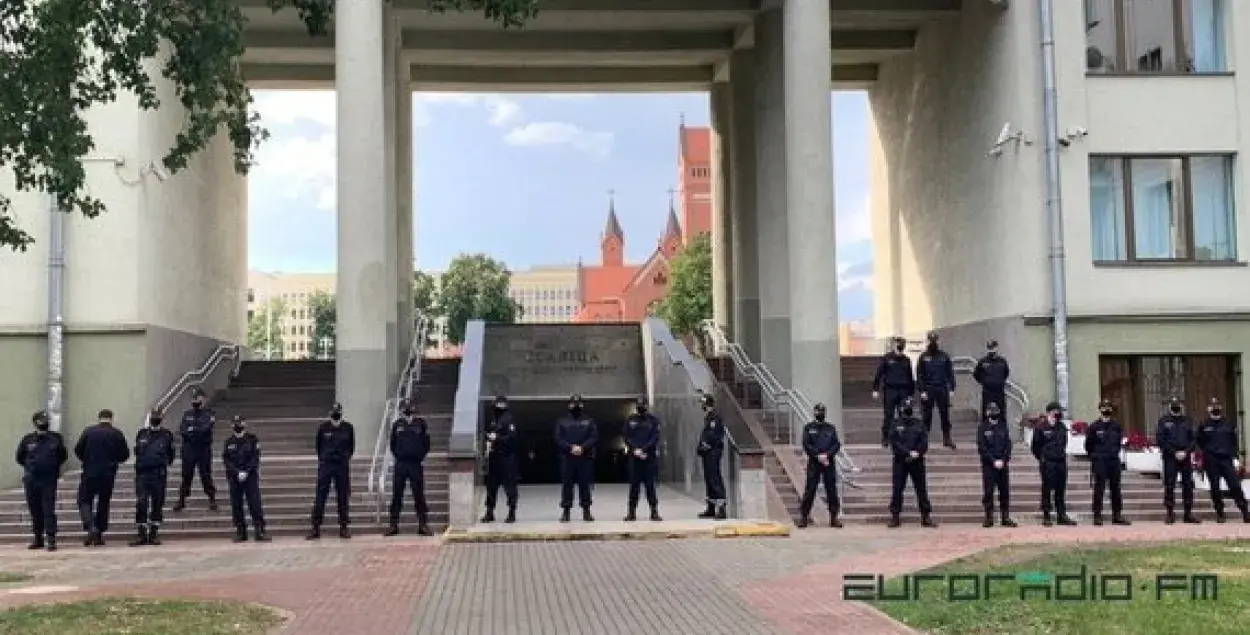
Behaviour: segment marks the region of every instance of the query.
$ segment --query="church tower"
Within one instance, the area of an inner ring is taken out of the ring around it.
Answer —
[[[676,192],[670,188],[669,193],[670,198],[667,224],[660,240],[659,248],[666,258],[672,259],[683,246],[683,234],[680,221],[675,206],[674,196]]]
[[[624,235],[615,210],[614,195],[610,193],[608,216],[603,234],[601,238],[601,266],[606,267],[622,267],[624,263]]]

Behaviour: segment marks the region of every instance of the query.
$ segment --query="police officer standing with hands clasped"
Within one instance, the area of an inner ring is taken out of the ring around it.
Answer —
[[[172,433],[162,426],[162,414],[154,409],[149,416],[149,426],[137,432],[134,451],[135,463],[135,482],[137,538],[128,544],[133,547],[149,545],[160,545],[159,529],[163,519],[163,510],[168,482],[168,469],[175,461],[174,439]]]
[[[951,398],[955,395],[956,382],[953,362],[947,353],[939,347],[939,338],[937,332],[930,332],[927,337],[928,343],[926,348],[919,358],[916,370],[917,380],[922,406],[922,418],[927,434],[932,434],[932,419],[934,407],[938,408],[945,447],[956,449],[952,436],[950,413]]]
[[[393,424],[389,447],[394,458],[393,489],[390,510],[390,524],[385,536],[393,536],[399,533],[399,523],[406,486],[411,488],[418,522],[418,535],[427,536],[431,534],[428,525],[428,507],[425,494],[424,461],[428,455],[431,444],[426,420],[416,415],[415,405],[410,401],[403,405],[403,416]]]
[[[29,546],[31,550],[46,548],[49,552],[57,549],[57,535],[56,496],[61,469],[68,459],[68,453],[61,434],[50,430],[50,420],[46,412],[40,411],[32,416],[33,431],[25,435],[18,443],[15,455],[16,463],[23,468],[23,485],[28,510],[31,517],[33,540]]]
[[[83,546],[104,546],[103,536],[109,525],[110,505],[118,467],[129,459],[131,453],[125,435],[112,426],[113,414],[111,410],[105,409],[98,412],[98,423],[85,429],[77,441],[74,452],[83,466],[77,496],[77,504],[82,524],[87,535]]]
[[[236,529],[235,542],[245,542],[247,538],[247,528],[243,508],[245,502],[250,514],[256,541],[267,543],[270,539],[266,532],[259,480],[259,472],[261,453],[259,439],[246,429],[246,424],[242,417],[234,416],[232,423],[233,434],[224,442],[222,458],[226,473],[233,522]]]
[[[978,362],[973,372],[973,379],[982,387],[981,402],[981,417],[985,416],[987,405],[992,402],[997,404],[1001,416],[1006,417],[1007,412],[1006,397],[1006,385],[1010,375],[1009,365],[1005,358],[998,354],[998,341],[989,339],[986,344],[986,354]]]
[[[1199,429],[1197,437],[1199,447],[1204,453],[1204,466],[1210,488],[1210,493],[1217,522],[1222,523],[1226,520],[1224,509],[1224,497],[1220,484],[1221,479],[1226,483],[1236,505],[1241,512],[1244,523],[1250,523],[1250,513],[1241,483],[1234,465],[1234,458],[1239,448],[1236,421],[1226,417],[1222,405],[1217,399],[1213,399],[1208,409],[1209,416]]]
[[[978,451],[981,461],[982,487],[982,503],[985,515],[983,526],[988,528],[994,525],[994,494],[997,489],[1002,527],[1016,527],[1017,523],[1010,518],[1010,465],[1012,450],[1010,431],[1003,418],[997,403],[991,402],[986,405],[984,419],[977,430]]]
[[[1183,522],[1197,525],[1200,521],[1193,515],[1194,493],[1195,486],[1193,476],[1193,454],[1196,449],[1196,437],[1179,398],[1173,397],[1169,402],[1168,411],[1159,419],[1156,430],[1156,442],[1162,455],[1163,469],[1162,477],[1164,488],[1164,502],[1167,524],[1175,524],[1175,489],[1178,477],[1182,488]]]
[[[598,439],[597,427],[594,421],[584,416],[582,397],[575,394],[570,397],[567,415],[560,418],[556,425],[555,438],[561,461],[561,500],[562,514],[559,522],[569,522],[573,498],[573,488],[576,483],[579,502],[583,512],[583,520],[591,523],[594,519],[591,512],[592,499],[591,489],[594,466],[594,454]]]
[[[197,391],[193,398],[191,408],[183,413],[181,422],[180,433],[182,440],[181,454],[182,458],[182,476],[179,492],[179,497],[171,511],[178,512],[184,509],[196,473],[198,472],[203,489],[209,501],[209,509],[217,512],[218,506],[215,498],[216,489],[212,479],[213,431],[216,421],[215,414],[204,406],[205,394],[201,391]]]
[[[1031,443],[1031,452],[1038,461],[1041,480],[1041,503],[1044,526],[1053,526],[1052,517],[1052,509],[1057,513],[1058,525],[1073,526],[1078,524],[1067,515],[1066,506],[1068,429],[1062,420],[1062,407],[1056,401],[1047,404],[1045,421],[1034,431]]]
[[[329,420],[322,423],[317,431],[316,450],[318,461],[315,496],[311,517],[311,530],[305,539],[316,540],[321,537],[320,528],[324,519],[325,506],[332,484],[336,493],[336,503],[340,538],[347,539],[351,537],[349,529],[350,519],[350,463],[355,450],[354,426],[343,418],[342,405],[335,403],[331,410]]]
[[[910,358],[905,355],[906,342],[902,337],[895,337],[891,340],[893,349],[882,356],[876,369],[873,382],[872,395],[874,399],[882,398],[883,413],[882,434],[882,447],[889,447],[889,437],[896,413],[902,401],[906,398],[910,398],[915,392],[915,382]]]
[[[486,425],[484,434],[485,440],[487,472],[485,476],[486,486],[486,510],[480,522],[487,523],[495,521],[494,511],[500,487],[504,489],[508,510],[505,522],[510,523],[516,522],[516,513],[518,502],[518,490],[519,470],[516,453],[516,445],[517,433],[514,418],[509,410],[506,396],[498,395],[495,400],[493,417]]]
[[[900,405],[899,416],[890,431],[889,441],[893,453],[892,476],[892,493],[889,509],[891,518],[888,525],[891,529],[901,526],[900,516],[902,508],[903,489],[910,478],[915,490],[918,506],[922,519],[922,526],[932,528],[937,526],[931,517],[932,509],[927,490],[927,475],[925,459],[929,444],[928,435],[921,423],[914,415],[914,403],[911,397],[906,397]]]
[[[636,521],[636,510],[639,501],[640,489],[645,489],[646,496],[650,509],[650,521],[662,521],[658,508],[658,495],[656,489],[659,468],[658,457],[658,449],[660,441],[660,420],[650,412],[645,397],[638,397],[635,406],[636,412],[627,421],[623,435],[627,453],[629,482],[627,514],[623,520],[629,522]]]
[[[705,394],[700,397],[704,415],[704,425],[701,429],[696,453],[701,459],[707,507],[704,512],[698,514],[699,518],[723,520],[727,518],[726,505],[727,494],[722,469],[722,461],[725,443],[725,431],[723,423],[714,408],[714,400],[711,395]]]
[[[836,456],[841,450],[841,442],[838,436],[836,427],[826,419],[827,411],[824,404],[816,404],[813,409],[814,420],[805,425],[802,432],[802,445],[804,453],[808,456],[805,488],[800,504],[800,519],[797,525],[802,528],[810,525],[810,514],[813,507],[819,486],[823,483],[829,511],[831,527],[839,528],[843,526],[838,517],[840,509],[840,500],[837,488],[837,477]]]
[[[1085,439],[1084,448],[1089,459],[1093,480],[1093,524],[1100,527],[1103,523],[1103,507],[1105,490],[1109,488],[1112,511],[1112,523],[1118,525],[1128,525],[1132,523],[1122,516],[1123,505],[1121,483],[1122,466],[1120,458],[1122,442],[1124,437],[1122,426],[1113,418],[1114,410],[1113,405],[1104,399],[1099,405],[1099,418],[1089,425]]]

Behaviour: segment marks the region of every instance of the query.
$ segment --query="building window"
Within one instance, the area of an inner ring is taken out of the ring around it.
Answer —
[[[695,167],[690,170],[691,178],[701,179],[705,179],[710,177],[710,168],[706,167]]]
[[[1212,399],[1220,399],[1228,416],[1237,416],[1238,410],[1236,384],[1239,371],[1239,358],[1235,355],[1188,355],[1160,354],[1156,355],[1104,355],[1099,357],[1099,370],[1101,397],[1112,402],[1116,406],[1117,417],[1126,430],[1153,435],[1159,418],[1164,414],[1165,404],[1174,396],[1184,401],[1188,417],[1203,418]]]
[[[1095,262],[1162,261],[1234,261],[1237,256],[1235,237],[1235,205],[1233,191],[1233,158],[1220,155],[1198,155],[1183,157],[1119,157],[1095,156],[1090,158],[1090,200],[1092,252]]]
[[[255,290],[250,288],[247,291],[247,303],[255,303]]]
[[[1225,33],[1226,0],[1085,0],[1085,14],[1087,37],[1087,71],[1091,73],[1134,74],[1215,73],[1227,71]]]

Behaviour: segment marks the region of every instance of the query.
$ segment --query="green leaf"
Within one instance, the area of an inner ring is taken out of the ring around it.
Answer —
[[[710,235],[705,233],[699,235],[676,256],[670,264],[668,293],[658,308],[657,313],[677,335],[685,335],[696,333],[702,321],[711,318],[713,309]]]
[[[281,299],[272,299],[265,305],[253,311],[249,319],[247,337],[247,345],[250,350],[259,357],[280,360],[285,359],[284,324],[288,309]],[[270,354],[266,355],[267,350]]]
[[[440,276],[438,296],[438,315],[446,319],[446,338],[452,344],[463,344],[467,321],[478,319],[493,323],[513,323],[522,316],[521,305],[509,297],[511,273],[503,263],[497,261],[482,253],[461,255],[452,260],[447,270]]]
[[[335,296],[325,291],[315,291],[308,297],[308,304],[313,321],[312,336],[312,357],[316,359],[329,359],[334,357],[336,332],[336,309]]]

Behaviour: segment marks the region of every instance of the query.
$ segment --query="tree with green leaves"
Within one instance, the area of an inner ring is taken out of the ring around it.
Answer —
[[[247,339],[247,346],[254,354],[263,359],[280,360],[285,359],[284,325],[288,307],[279,299],[272,299],[265,305],[260,307],[253,311],[248,324]]]
[[[674,333],[685,336],[696,333],[703,321],[712,317],[713,308],[710,236],[705,233],[699,235],[670,262],[668,293],[658,308],[657,314],[666,321]]]
[[[258,145],[268,137],[252,107],[253,100],[242,73],[246,19],[237,0],[0,0],[0,167],[9,168],[18,191],[45,191],[55,196],[62,210],[94,218],[106,211],[104,203],[89,190],[83,162],[96,148],[85,115],[91,108],[115,102],[127,92],[136,96],[138,108],[149,111],[169,106],[158,99],[157,81],[168,82],[182,111],[182,130],[160,163],[172,174],[180,171],[218,135],[225,134],[233,147],[235,171],[245,175],[253,165]],[[518,28],[537,14],[539,0],[426,0],[430,11],[476,11],[505,28]],[[311,37],[327,37],[337,0],[266,0],[271,10],[294,9]],[[13,221],[10,199],[0,195],[0,245],[24,251],[34,240]]]
[[[335,355],[336,321],[336,311],[335,296],[325,291],[319,290],[309,295],[308,304],[313,320],[311,354],[316,359],[332,359]]]
[[[522,315],[522,307],[509,296],[511,273],[504,264],[482,253],[461,255],[452,260],[445,272],[440,276],[438,298],[438,314],[446,319],[446,339],[453,344],[463,344],[467,321],[478,319],[494,323],[513,323]]]
[[[413,288],[413,304],[416,311],[433,320],[439,318],[438,293],[438,282],[434,275],[417,269],[414,273]],[[433,324],[427,334],[425,345],[427,347],[432,346],[435,338],[434,328],[437,328],[437,324]]]

